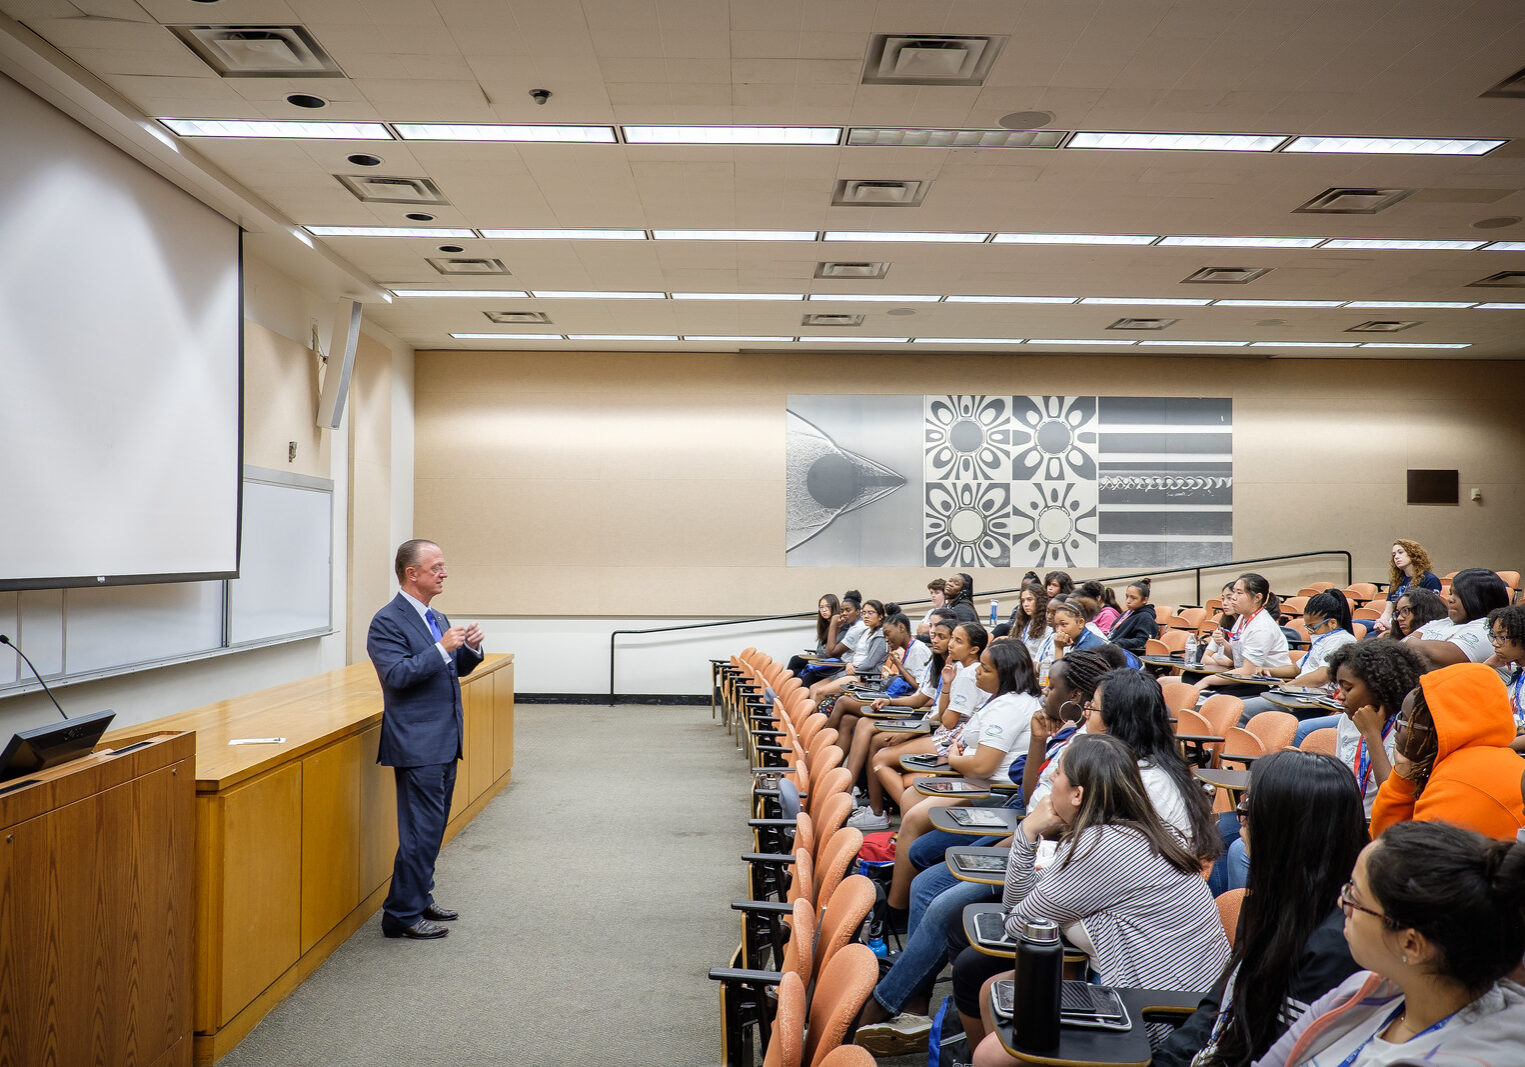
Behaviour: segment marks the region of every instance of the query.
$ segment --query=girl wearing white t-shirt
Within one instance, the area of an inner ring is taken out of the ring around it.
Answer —
[[[1231,631],[1218,630],[1202,656],[1203,665],[1228,668],[1217,674],[1205,676],[1195,684],[1199,692],[1210,687],[1232,693],[1235,686],[1244,687],[1238,680],[1290,665],[1289,646],[1277,620],[1277,604],[1264,577],[1255,573],[1246,573],[1236,579],[1225,607],[1233,611],[1236,618]],[[1254,687],[1248,695],[1258,695],[1258,687]]]
[[[1334,651],[1328,662],[1337,684],[1336,696],[1346,708],[1337,721],[1336,757],[1350,769],[1363,796],[1363,807],[1369,819],[1379,785],[1390,775],[1396,740],[1396,719],[1405,696],[1417,686],[1428,665],[1403,642],[1382,639],[1348,644]]]
[[[1328,694],[1334,691],[1334,681],[1327,667],[1328,658],[1335,650],[1356,640],[1348,601],[1340,590],[1328,589],[1310,598],[1305,607],[1303,617],[1310,639],[1310,648],[1286,667],[1270,667],[1266,673],[1291,680],[1290,685],[1310,687],[1323,687]],[[1255,715],[1265,711],[1285,710],[1264,697],[1246,699],[1240,725],[1245,725]]]
[[[1426,624],[1404,641],[1422,655],[1436,668],[1464,662],[1486,662],[1493,654],[1487,621],[1490,611],[1510,604],[1510,589],[1497,573],[1480,568],[1469,568],[1454,574],[1450,588],[1443,594],[1449,618]]]

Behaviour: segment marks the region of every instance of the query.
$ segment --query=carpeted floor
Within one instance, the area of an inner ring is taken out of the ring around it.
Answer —
[[[436,876],[438,901],[463,913],[446,938],[430,942],[384,939],[375,917],[220,1062],[225,1067],[432,1065],[699,1065],[719,1063],[718,996],[706,970],[724,963],[740,937],[737,915],[727,905],[746,888],[739,854],[751,848],[745,821],[750,779],[727,731],[712,723],[708,707],[519,706],[513,782],[442,851]]]

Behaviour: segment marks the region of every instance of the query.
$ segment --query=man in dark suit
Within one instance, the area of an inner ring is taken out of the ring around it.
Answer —
[[[459,913],[436,905],[432,897],[434,869],[448,816],[463,736],[463,713],[459,677],[469,674],[482,660],[480,626],[456,627],[428,604],[442,591],[447,572],[440,547],[427,540],[409,540],[399,547],[394,564],[401,592],[372,618],[366,648],[380,679],[384,706],[378,763],[395,769],[399,841],[390,890],[383,907],[382,930],[387,937],[440,938],[449,932],[439,923],[456,919]]]

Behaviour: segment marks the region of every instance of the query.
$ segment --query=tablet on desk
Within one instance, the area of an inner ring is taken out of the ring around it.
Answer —
[[[988,788],[973,784],[964,779],[952,778],[941,778],[937,779],[918,780],[916,784],[918,789],[927,792],[950,795],[973,794],[979,794],[983,795],[989,792]]]
[[[973,828],[997,828],[1004,829],[1009,825],[1003,811],[1007,809],[957,807],[948,809],[949,818],[961,825]]]
[[[1314,686],[1280,685],[1275,692],[1289,696],[1315,698],[1329,696],[1322,686]]]
[[[1007,865],[1006,855],[983,854],[953,854],[954,865],[965,873],[974,875],[1001,874],[1005,872]]]
[[[900,761],[903,766],[919,769],[932,770],[947,766],[946,757],[940,757],[935,754],[925,753],[912,753],[900,756]]]
[[[982,947],[994,949],[1014,951],[1017,943],[1010,938],[1005,929],[1005,917],[1003,913],[991,911],[977,913],[973,918],[974,937]]]

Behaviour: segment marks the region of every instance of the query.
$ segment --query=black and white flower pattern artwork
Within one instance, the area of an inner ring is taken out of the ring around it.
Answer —
[[[1009,484],[993,482],[927,482],[925,495],[924,526],[926,541],[926,565],[931,566],[972,567],[1005,567],[1011,564],[1012,503]]]
[[[926,397],[923,429],[925,450],[924,477],[929,484],[934,481],[1004,481],[1011,461],[1011,397],[951,395]]]
[[[1013,444],[1014,461],[1011,477],[1014,481],[1055,481],[1076,479],[1094,482],[1097,477],[1098,427],[1096,396],[1050,396],[1019,396],[1012,398],[1013,427],[1010,434]]]

